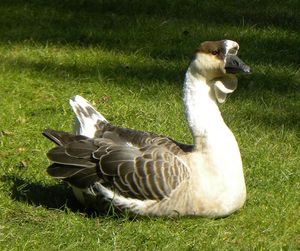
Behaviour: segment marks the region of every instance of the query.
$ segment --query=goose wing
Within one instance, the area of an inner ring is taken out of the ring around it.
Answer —
[[[74,186],[82,188],[92,186],[95,182],[99,182],[104,186],[114,190],[122,196],[144,200],[149,199],[160,200],[170,195],[172,191],[176,189],[180,183],[189,178],[189,169],[180,157],[184,152],[175,142],[168,138],[159,136],[154,134],[113,127],[101,131],[97,137],[93,139],[87,138],[80,138],[77,141],[74,135],[69,134],[70,142],[66,144],[66,133],[49,130],[44,132],[44,135],[51,139],[51,135],[55,135],[55,143],[59,141],[59,133],[63,135],[64,143],[54,148],[48,152],[49,159],[54,162],[48,169],[48,173],[53,176],[65,180]]]

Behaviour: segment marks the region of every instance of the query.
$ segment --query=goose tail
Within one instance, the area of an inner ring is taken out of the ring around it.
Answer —
[[[100,179],[98,175],[97,168],[97,164],[92,160],[91,156],[93,152],[97,150],[97,146],[94,145],[92,140],[82,135],[76,135],[69,133],[61,131],[57,131],[50,129],[45,129],[42,134],[58,145],[47,153],[47,157],[54,163],[48,167],[47,171],[49,175],[55,178],[63,180],[69,183],[72,187],[83,189],[87,188],[93,184]]]
[[[75,96],[69,100],[69,103],[72,109],[76,116],[75,134],[79,135],[83,135],[87,137],[93,138],[98,128],[99,123],[108,123],[106,119],[85,99],[82,97],[78,95]]]
[[[59,146],[63,146],[75,141],[88,139],[88,137],[81,135],[76,135],[70,134],[66,132],[61,131],[57,131],[50,129],[45,129],[42,133],[44,136]]]

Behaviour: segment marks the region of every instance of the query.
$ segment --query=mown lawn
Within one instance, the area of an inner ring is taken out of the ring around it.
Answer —
[[[299,143],[300,121],[300,23],[299,19],[300,7],[297,0],[283,1],[226,1],[214,0],[210,1],[174,0],[159,1],[99,0],[2,0],[0,4],[0,106],[0,250],[271,250],[300,250],[300,154]],[[108,120],[120,126],[157,132],[184,142],[191,142],[191,137],[185,122],[181,100],[181,91],[184,74],[194,49],[203,40],[232,39],[240,42],[240,57],[252,67],[253,75],[240,77],[238,89],[221,108],[224,118],[236,136],[241,149],[248,192],[247,204],[240,211],[224,219],[186,218],[158,218],[117,216],[111,215],[96,216],[87,212],[77,203],[68,187],[48,177],[45,171],[49,163],[44,153],[54,145],[40,135],[43,128],[49,128],[71,131],[73,126],[73,116],[68,106],[68,98],[79,93],[92,102]]]

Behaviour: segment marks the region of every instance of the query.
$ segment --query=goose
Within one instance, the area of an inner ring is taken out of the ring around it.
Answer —
[[[228,40],[202,42],[196,50],[185,76],[183,91],[183,99],[187,121],[193,137],[193,145],[188,145],[180,143],[168,137],[152,133],[127,129],[115,126],[108,122],[90,103],[80,96],[73,97],[69,102],[76,116],[76,120],[78,125],[75,133],[71,133],[49,129],[43,130],[43,135],[58,145],[48,152],[47,156],[52,163],[47,170],[49,175],[66,182],[72,187],[75,197],[88,208],[103,209],[103,205],[107,203],[115,208],[139,215],[162,216],[192,215],[206,217],[223,217],[231,214],[242,207],[246,199],[246,189],[240,152],[236,139],[225,123],[220,112],[218,104],[224,102],[228,94],[233,92],[237,86],[237,73],[250,73],[250,68],[237,55],[239,48],[238,42]]]

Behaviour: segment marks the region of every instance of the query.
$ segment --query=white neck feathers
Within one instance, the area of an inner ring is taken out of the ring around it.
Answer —
[[[225,126],[225,125],[218,107],[213,89],[204,77],[199,74],[195,76],[190,67],[186,74],[184,86],[184,96],[185,110],[187,118],[188,123],[193,135],[194,139],[194,143],[197,144],[197,139],[201,138],[205,138],[208,132],[216,130],[221,126]]]

